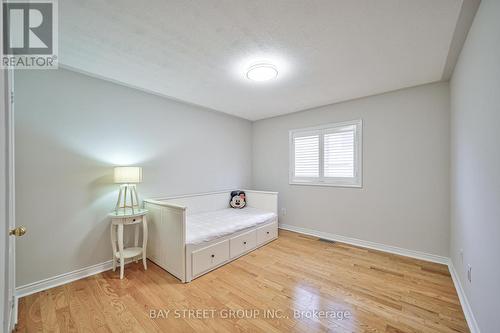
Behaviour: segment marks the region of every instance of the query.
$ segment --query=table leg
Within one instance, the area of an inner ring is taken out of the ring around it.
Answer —
[[[116,233],[115,226],[111,223],[110,229],[110,233],[112,246],[113,255],[112,253],[112,263],[113,273],[116,269],[116,260],[117,260],[115,255],[117,251],[116,246]]]
[[[123,279],[124,273],[124,255],[123,250],[124,252],[123,235],[123,228],[124,230],[123,224],[119,224],[118,227],[118,244],[120,256],[120,279]]]
[[[148,232],[146,215],[144,215],[143,218],[143,236],[142,253],[143,265],[145,270],[147,270],[147,259],[146,252],[147,244]]]
[[[138,224],[136,224],[135,227],[134,243],[134,247],[138,247],[139,235],[139,229],[140,225]],[[139,262],[137,261],[138,257],[135,258],[135,263]]]

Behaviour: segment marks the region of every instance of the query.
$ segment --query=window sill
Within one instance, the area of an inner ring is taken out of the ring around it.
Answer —
[[[325,183],[317,183],[299,182],[289,181],[289,185],[298,185],[311,186],[330,187],[335,187],[354,188],[361,188],[364,186],[361,184],[345,184]]]

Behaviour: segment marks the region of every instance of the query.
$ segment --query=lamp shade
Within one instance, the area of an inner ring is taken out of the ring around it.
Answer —
[[[117,183],[122,183],[127,184],[138,183],[142,182],[143,177],[142,174],[142,167],[115,167],[114,170],[114,182]]]

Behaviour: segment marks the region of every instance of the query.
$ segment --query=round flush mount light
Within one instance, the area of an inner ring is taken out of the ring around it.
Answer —
[[[248,79],[254,81],[259,82],[268,81],[277,78],[278,72],[277,68],[273,65],[268,63],[260,63],[252,65],[248,69],[246,75]]]

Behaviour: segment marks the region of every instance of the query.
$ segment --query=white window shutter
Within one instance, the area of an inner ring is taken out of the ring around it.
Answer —
[[[354,126],[348,126],[341,130],[330,133],[326,133],[324,136],[324,177],[345,178],[350,178],[355,177],[354,163],[355,155],[355,130]]]
[[[319,177],[319,160],[320,156],[319,147],[319,135],[311,135],[309,136],[300,136],[294,138],[294,176],[307,178],[312,177]]]

